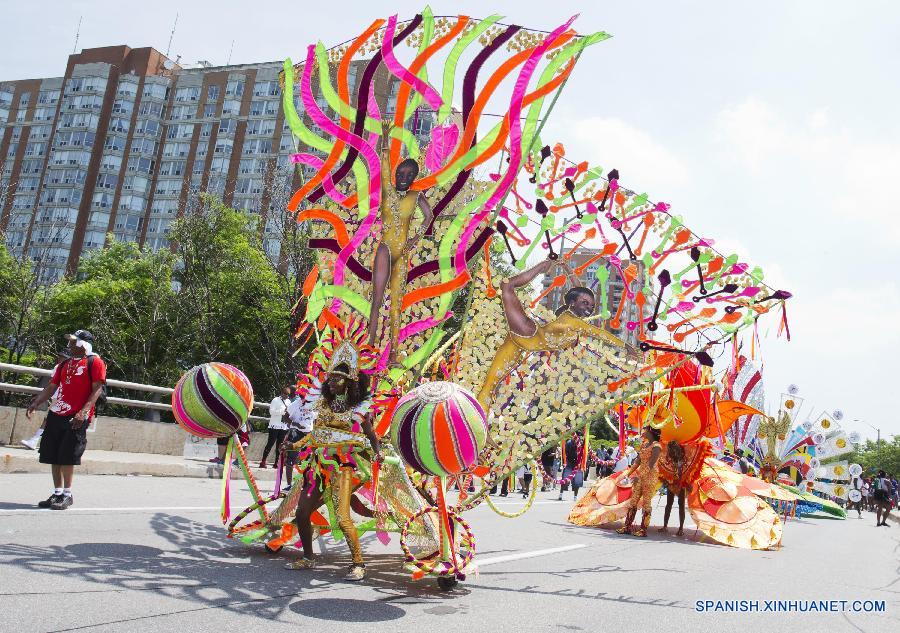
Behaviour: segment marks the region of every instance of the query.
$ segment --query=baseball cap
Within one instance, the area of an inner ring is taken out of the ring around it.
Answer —
[[[88,343],[93,343],[94,339],[93,335],[89,331],[80,329],[74,332],[74,334],[68,334],[64,336],[68,340],[79,340],[84,341]]]

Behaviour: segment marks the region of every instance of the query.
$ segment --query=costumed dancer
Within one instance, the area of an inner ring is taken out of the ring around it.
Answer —
[[[295,521],[303,548],[303,557],[289,564],[288,568],[297,569],[313,568],[316,564],[312,547],[313,536],[312,515],[322,503],[325,495],[330,495],[331,507],[337,518],[337,524],[346,538],[352,557],[352,563],[345,579],[360,582],[366,575],[364,561],[356,527],[350,514],[350,505],[354,487],[354,478],[361,479],[367,478],[363,472],[370,458],[380,462],[382,458],[380,443],[372,425],[369,377],[359,371],[359,352],[351,342],[345,340],[335,351],[329,364],[324,382],[316,378],[304,399],[304,408],[315,416],[312,433],[291,448],[299,450],[297,467],[305,476],[294,485],[304,490],[298,501]]]
[[[648,425],[644,427],[642,434],[642,440],[637,459],[626,472],[626,477],[633,477],[632,488],[632,494],[629,500],[627,513],[624,526],[616,531],[620,534],[633,534],[634,536],[645,537],[649,526],[652,509],[652,499],[659,485],[659,460],[661,452],[660,437],[660,431]],[[642,510],[641,527],[633,531],[633,523],[639,506]]]
[[[670,477],[666,480],[667,494],[663,525],[658,531],[662,533],[667,532],[667,528],[675,498],[678,498],[679,518],[679,526],[676,536],[682,536],[686,513],[685,508],[685,498],[691,487],[690,481],[686,481],[686,468],[687,464],[685,452],[685,448],[675,440],[671,440],[667,445],[666,454],[660,469],[669,471]]]
[[[532,353],[567,349],[575,346],[580,335],[601,339],[621,348],[627,347],[623,341],[605,330],[591,325],[583,320],[594,313],[595,305],[594,293],[588,288],[581,286],[574,286],[566,292],[563,305],[558,310],[556,319],[544,325],[540,325],[531,318],[517,295],[516,290],[526,286],[538,276],[546,273],[554,266],[566,266],[559,260],[547,259],[532,268],[501,282],[501,295],[508,331],[508,335],[496,352],[478,394],[478,399],[485,411],[489,412],[497,386]]]
[[[373,270],[373,294],[369,319],[368,345],[375,346],[378,336],[379,315],[384,302],[386,287],[390,286],[389,338],[387,343],[390,347],[390,361],[395,363],[399,340],[402,301],[406,283],[409,255],[421,237],[418,233],[410,236],[410,227],[417,207],[422,210],[424,217],[421,227],[429,227],[433,218],[432,210],[423,193],[409,190],[419,173],[419,165],[415,160],[408,158],[399,163],[395,172],[395,184],[391,184],[391,173],[389,157],[390,124],[384,121],[383,128],[381,160],[381,205],[379,210],[382,227],[382,237],[375,256]]]

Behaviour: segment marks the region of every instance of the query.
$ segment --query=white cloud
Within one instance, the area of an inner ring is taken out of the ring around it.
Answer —
[[[620,171],[623,185],[652,193],[670,191],[683,183],[688,176],[689,170],[684,160],[647,133],[618,118],[606,117],[571,118],[561,116],[552,118],[542,138],[564,140],[567,155],[578,161],[587,160],[592,165],[602,165],[606,171],[615,167]]]
[[[827,349],[827,356],[844,363],[861,360],[871,361],[874,353],[895,349],[900,345],[900,330],[893,325],[900,321],[900,289],[895,282],[885,282],[875,285],[834,288],[827,292],[809,296],[800,296],[788,303],[789,322],[797,345],[807,351],[814,350],[820,353]]]
[[[781,113],[764,101],[751,97],[736,105],[725,109],[715,118],[714,139],[724,154],[756,176],[765,178],[770,193],[796,188],[804,188],[826,194],[826,204],[816,211],[833,216],[842,216],[871,226],[875,241],[894,243],[900,242],[900,219],[896,207],[900,194],[900,146],[885,139],[862,138],[832,123],[826,110],[821,108],[795,119]],[[790,178],[782,178],[781,174],[790,174]]]
[[[821,108],[814,111],[810,116],[809,123],[810,128],[816,130],[824,128],[828,125],[829,121],[828,108]]]

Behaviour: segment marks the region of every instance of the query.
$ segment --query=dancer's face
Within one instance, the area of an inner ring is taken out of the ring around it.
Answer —
[[[328,376],[327,382],[331,391],[334,395],[343,395],[347,389],[347,381],[345,377],[335,373],[333,373]]]
[[[416,176],[415,170],[408,166],[399,166],[395,173],[395,184],[397,191],[404,192],[409,190]]]
[[[570,310],[578,317],[583,318],[590,316],[594,312],[595,306],[595,301],[590,295],[584,292],[582,292],[577,294],[570,306]]]

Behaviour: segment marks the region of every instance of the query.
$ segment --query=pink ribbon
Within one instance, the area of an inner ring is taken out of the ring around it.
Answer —
[[[344,281],[346,262],[371,232],[381,200],[381,173],[380,164],[377,154],[365,140],[338,126],[322,113],[313,95],[310,84],[312,68],[315,62],[315,46],[309,45],[301,86],[301,96],[307,113],[316,125],[326,132],[356,149],[367,164],[367,168],[370,176],[369,191],[370,213],[363,221],[351,240],[339,253],[335,263],[334,285],[342,285]],[[342,302],[336,298],[332,309],[337,309]]]
[[[456,251],[455,262],[457,274],[461,274],[466,267],[465,253],[469,240],[479,225],[506,194],[514,182],[522,164],[522,154],[521,141],[522,137],[521,116],[525,96],[529,83],[537,68],[539,61],[556,39],[570,27],[577,16],[573,17],[550,33],[532,53],[521,69],[511,96],[509,113],[510,121],[509,143],[510,153],[507,171],[484,206],[483,211],[475,215],[465,229]]]
[[[433,87],[412,73],[398,61],[394,54],[393,41],[398,17],[395,15],[389,18],[383,40],[382,48],[383,60],[389,71],[402,81],[412,86],[417,92],[421,93],[428,104],[436,111],[440,109],[443,104],[442,98]]]
[[[432,317],[428,317],[412,323],[401,329],[399,335],[399,342],[404,341],[407,337],[413,336],[436,326],[450,318],[453,314],[452,310],[445,313],[443,318],[439,319]]]

